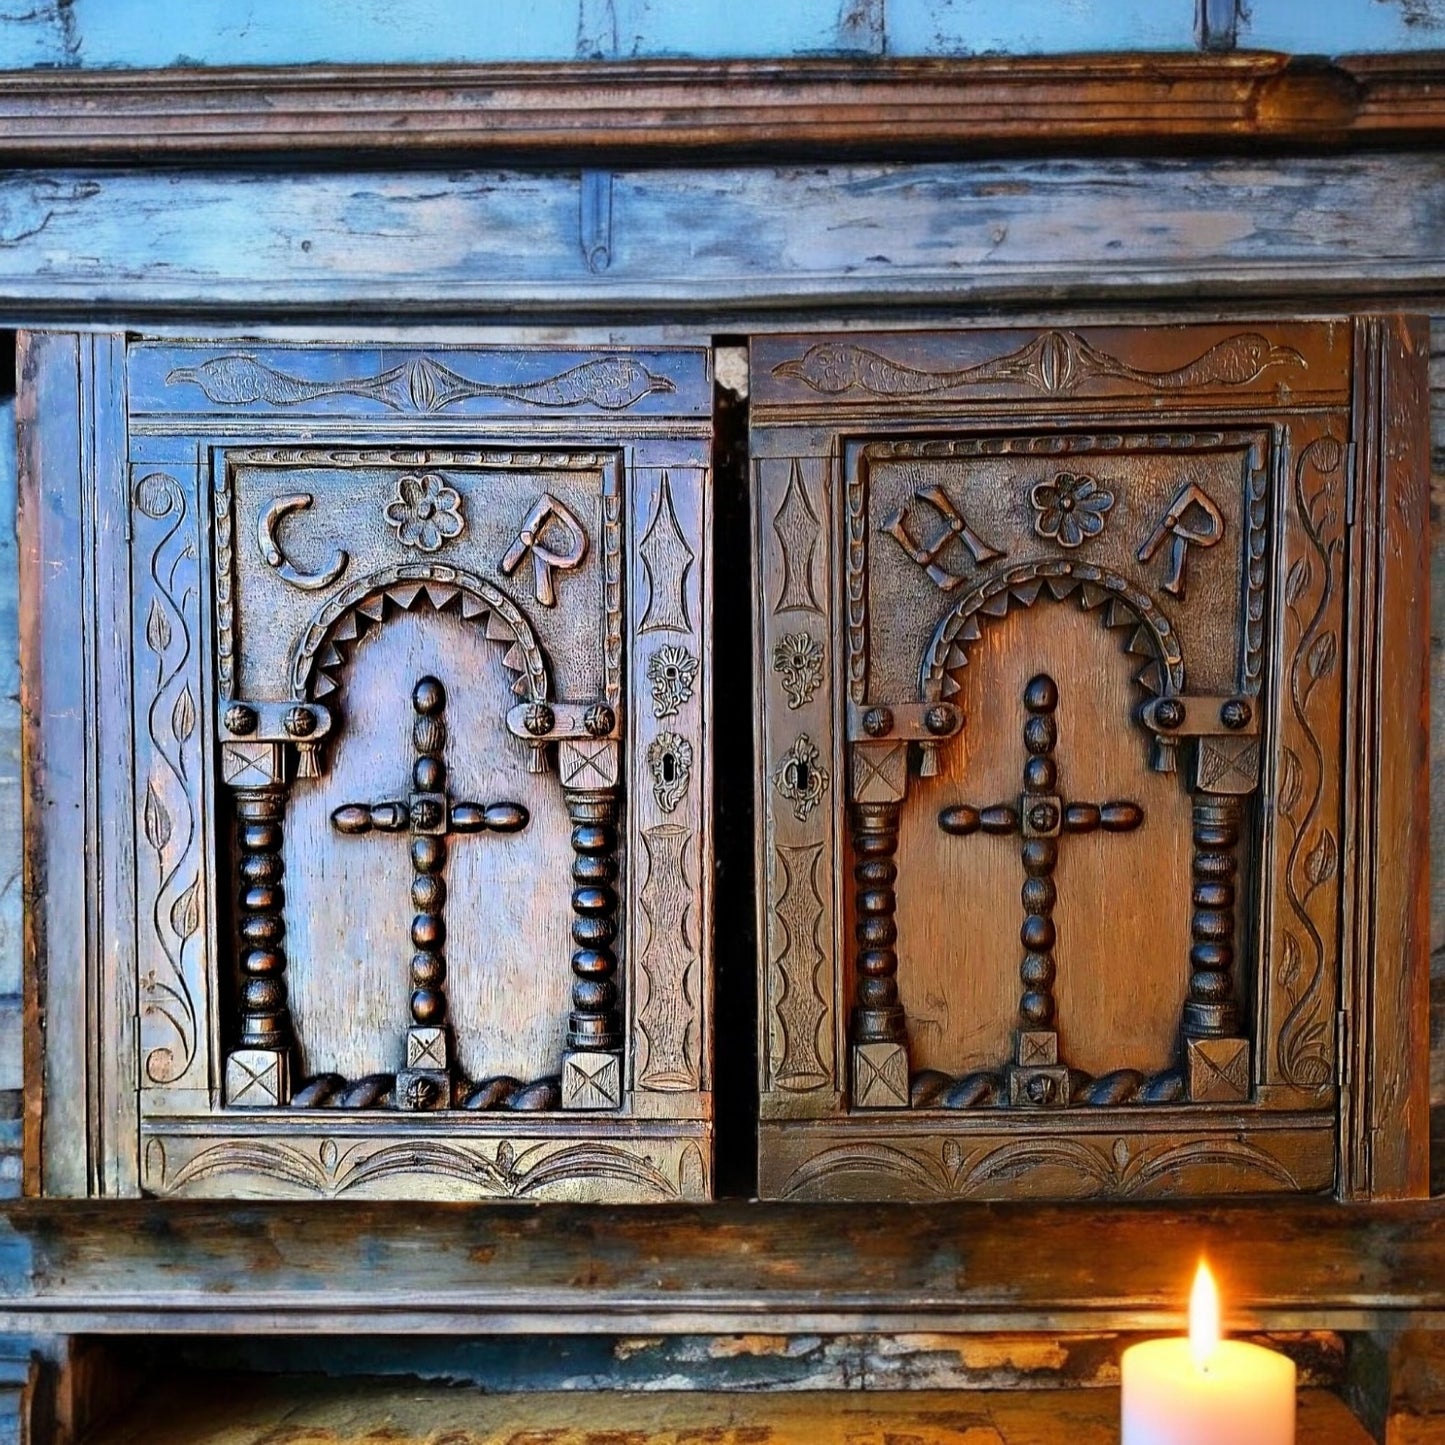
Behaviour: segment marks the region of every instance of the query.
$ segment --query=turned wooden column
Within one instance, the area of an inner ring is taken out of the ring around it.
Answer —
[[[234,794],[238,849],[237,890],[240,985],[238,1046],[226,1058],[226,1102],[236,1107],[271,1107],[289,1103],[294,1046],[285,976],[283,819],[288,795],[284,783],[268,787],[238,788]]]
[[[571,961],[573,975],[572,1006],[568,1021],[567,1040],[569,1049],[615,1051],[623,1047],[616,981],[617,891],[617,798],[615,792],[568,790],[564,793],[572,826],[572,937],[575,947]]]
[[[852,805],[857,949],[855,957],[856,983],[852,1027],[853,1043],[903,1043],[905,1038],[905,1014],[898,997],[895,911],[897,868],[894,858],[898,844],[899,803],[856,803]]]
[[[1186,1039],[1230,1038],[1239,1035],[1240,1023],[1233,976],[1235,956],[1237,850],[1241,832],[1242,797],[1196,791],[1193,797],[1193,873],[1189,993],[1182,1014],[1182,1032]]]

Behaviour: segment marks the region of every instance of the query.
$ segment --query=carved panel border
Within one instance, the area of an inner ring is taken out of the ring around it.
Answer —
[[[699,449],[677,444],[644,457],[639,446],[627,477],[633,544],[628,582],[629,672],[635,695],[628,746],[633,779],[628,820],[631,859],[628,945],[632,1050],[629,1063],[633,1111],[646,1118],[680,1117],[697,1110],[713,1076],[709,1040],[712,1017],[712,869],[702,862],[711,856],[712,734],[711,658],[708,640],[712,606],[711,519],[704,500],[711,478]]]
[[[636,1126],[643,1132],[599,1137],[595,1129],[528,1129],[514,1119],[487,1130],[451,1124],[446,1131],[408,1129],[406,1138],[380,1137],[381,1129],[357,1129],[341,1119],[285,1132],[158,1125],[144,1130],[142,1147],[142,1188],[161,1197],[226,1198],[242,1186],[249,1195],[276,1198],[387,1198],[539,1201],[595,1198],[600,1186],[615,1203],[659,1203],[707,1198],[711,1191],[711,1164],[705,1139],[655,1126]]]
[[[1162,1120],[1147,1128],[1125,1113],[1096,1129],[1083,1127],[1071,1111],[1067,1131],[1024,1124],[1009,1129],[945,1130],[925,1124],[917,1129],[812,1126],[805,1142],[776,1126],[763,1155],[759,1187],[763,1197],[785,1199],[1012,1200],[1030,1198],[1146,1200],[1197,1195],[1204,1180],[1208,1189],[1250,1193],[1311,1193],[1329,1189],[1333,1182],[1332,1121],[1295,1116],[1265,1130],[1237,1118],[1215,1124],[1203,1135],[1193,1119]]]
[[[191,1107],[208,1098],[214,1075],[211,1047],[210,901],[206,862],[210,852],[205,789],[209,706],[204,680],[205,521],[197,467],[132,466],[132,532],[135,560],[133,603],[136,680],[138,965],[140,982],[140,1071],[147,1108]]]

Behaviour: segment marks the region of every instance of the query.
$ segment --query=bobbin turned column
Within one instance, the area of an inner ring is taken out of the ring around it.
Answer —
[[[907,1108],[909,1104],[909,1070],[904,1012],[897,987],[896,864],[900,802],[853,802],[851,812],[853,837],[857,952],[855,956],[855,1002],[851,1022],[852,1097],[854,1105],[861,1108]]]
[[[1242,797],[1195,790],[1193,801],[1190,979],[1181,1019],[1190,1100],[1197,1102],[1233,1102],[1246,1098],[1249,1090],[1249,1043],[1243,1036],[1235,985],[1236,883],[1243,811]]]
[[[294,1046],[285,977],[283,862],[283,820],[286,802],[286,787],[244,788],[236,790],[239,966],[240,977],[238,1046],[226,1057],[225,1101],[231,1107],[274,1107],[289,1103]]]
[[[296,1045],[288,1004],[284,942],[284,819],[291,775],[311,776],[319,744],[330,732],[333,718],[323,705],[307,702],[246,701],[231,697],[220,713],[222,779],[232,790],[236,822],[236,888],[239,991],[238,1045],[225,1057],[224,1098],[227,1106],[245,1108],[279,1107],[290,1103]]]
[[[1248,698],[1227,699],[1217,712],[1219,732],[1201,737],[1195,745],[1192,803],[1192,860],[1190,978],[1180,1026],[1189,1097],[1192,1102],[1240,1103],[1250,1093],[1250,1044],[1245,1034],[1236,988],[1237,879],[1247,797],[1257,784],[1259,750],[1257,738],[1244,731],[1254,724],[1253,707]]]
[[[621,1107],[623,1037],[617,984],[618,842],[617,821],[619,798],[616,782],[619,760],[617,742],[608,736],[616,726],[612,709],[599,704],[588,710],[586,728],[595,740],[559,740],[559,764],[572,831],[572,991],[562,1075],[561,1103],[568,1110],[609,1110]],[[576,786],[584,781],[604,786]]]

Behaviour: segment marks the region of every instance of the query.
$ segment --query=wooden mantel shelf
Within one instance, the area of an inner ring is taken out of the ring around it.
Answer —
[[[7,1204],[0,1213],[0,1333],[165,1331],[426,1333],[481,1332],[833,1333],[854,1330],[981,1332],[1175,1328],[1196,1259],[1206,1252],[1226,1286],[1234,1325],[1278,1329],[1445,1328],[1445,1200],[1410,1204],[1348,1207],[1304,1201],[1201,1206],[1105,1205],[749,1205],[590,1208],[560,1205],[476,1206],[337,1201],[313,1205],[120,1202]]]
[[[0,73],[0,159],[9,164],[179,160],[303,153],[355,160],[364,155],[474,155],[509,161],[675,161],[755,157],[808,159],[929,157],[1159,146],[1219,152],[1262,145],[1318,148],[1432,142],[1445,133],[1445,55],[1363,56],[1323,61],[1259,52],[1209,56],[1176,54],[955,59],[577,62],[534,64]]]

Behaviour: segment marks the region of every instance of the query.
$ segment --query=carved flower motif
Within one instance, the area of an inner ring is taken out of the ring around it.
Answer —
[[[1088,538],[1101,534],[1105,525],[1105,516],[1115,503],[1114,494],[1103,488],[1090,476],[1061,473],[1048,482],[1036,485],[1029,494],[1036,513],[1034,528],[1039,537],[1054,539],[1063,547],[1076,548]]]
[[[682,705],[691,698],[699,665],[697,660],[682,646],[668,645],[659,648],[648,661],[647,676],[652,685],[655,716],[660,719],[676,715]]]
[[[779,673],[782,685],[788,696],[788,706],[795,711],[809,701],[822,682],[823,647],[806,632],[785,635],[776,645],[773,652],[773,669]]]
[[[466,526],[461,510],[461,497],[439,474],[429,472],[424,474],[405,474],[398,479],[396,495],[385,507],[384,515],[402,545],[434,553],[446,541],[461,536]]]

